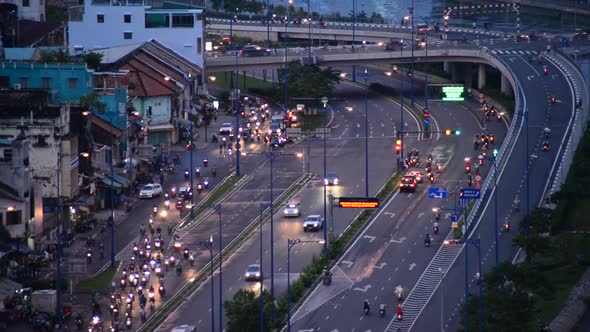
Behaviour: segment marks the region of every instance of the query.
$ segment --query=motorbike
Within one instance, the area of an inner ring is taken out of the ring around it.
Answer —
[[[215,165],[212,170],[212,173],[213,177],[216,177],[216,173],[217,171]]]
[[[129,314],[126,318],[126,325],[127,329],[131,329],[132,325],[132,318]]]
[[[509,222],[505,222],[504,227],[505,232],[509,232],[510,228],[510,224]]]
[[[379,313],[380,317],[384,317],[385,315],[385,304],[380,304]]]
[[[548,75],[548,68],[545,66],[543,66],[543,72],[545,76]]]
[[[478,273],[477,272],[475,276],[476,284],[479,285],[480,285],[481,281],[481,276],[479,272]]]
[[[397,319],[397,320],[401,321],[403,318],[403,314],[400,312],[398,312],[396,317]]]
[[[431,240],[429,235],[425,237],[424,242],[424,243],[426,247],[430,247],[431,245]]]
[[[184,259],[187,260],[189,257],[189,251],[188,249],[184,249],[183,254]]]
[[[180,264],[177,264],[176,269],[176,271],[177,275],[181,275],[182,271],[182,268]]]
[[[465,170],[467,174],[468,172],[468,175],[471,171],[471,166],[468,162],[465,166]]]
[[[207,189],[208,189],[209,185],[209,182],[208,178],[205,178],[203,182],[204,188]]]
[[[470,188],[472,185],[472,178],[470,174],[467,179],[468,185]]]
[[[434,225],[433,228],[433,230],[434,234],[438,234],[439,228],[439,226],[438,225]]]
[[[130,201],[126,201],[125,205],[126,207],[126,212],[127,212],[131,211],[132,207],[132,203]]]
[[[208,166],[208,159],[206,156],[203,160],[203,164],[205,168],[206,167]]]
[[[364,308],[364,314],[367,315],[368,315],[370,311],[370,308],[368,304],[369,303],[365,303]]]
[[[191,266],[194,266],[194,262],[195,260],[193,254],[190,254],[188,259]]]
[[[202,183],[198,183],[197,186],[197,192],[200,193],[201,193],[202,189],[203,191],[203,187]]]
[[[170,202],[169,200],[165,200],[164,204],[165,204],[166,209],[168,209],[169,211],[170,207]]]
[[[196,177],[200,177],[201,173],[200,167],[197,167],[195,170]]]
[[[173,198],[177,197],[176,196],[176,192],[177,190],[176,186],[174,186],[171,188],[171,192],[170,196]]]
[[[154,206],[153,209],[153,216],[157,216],[158,211],[158,207],[156,206]]]
[[[545,151],[545,152],[549,150],[549,144],[548,142],[544,142],[543,145],[543,151]]]
[[[90,264],[92,263],[92,251],[90,250],[88,250],[86,255],[87,259],[87,263]]]
[[[332,280],[332,276],[330,272],[329,271],[325,271],[323,274],[323,284],[327,286],[329,286],[330,285]]]
[[[189,178],[189,171],[187,170],[185,170],[184,175],[185,180],[188,180]]]
[[[398,300],[398,301],[402,301],[403,299],[403,294],[402,292],[398,292],[397,291],[396,296]]]
[[[77,315],[77,317],[75,319],[75,323],[78,330],[80,330],[82,329],[84,324],[81,315]]]
[[[163,285],[160,285],[158,291],[160,296],[163,297],[165,296],[165,289]]]

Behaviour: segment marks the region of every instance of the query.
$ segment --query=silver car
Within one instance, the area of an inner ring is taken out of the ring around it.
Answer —
[[[286,204],[284,209],[283,212],[284,217],[300,217],[301,215],[301,206],[300,202],[296,201],[291,201]]]
[[[310,215],[305,218],[303,225],[304,232],[311,231],[320,231],[323,227],[323,223],[324,219],[319,215]]]

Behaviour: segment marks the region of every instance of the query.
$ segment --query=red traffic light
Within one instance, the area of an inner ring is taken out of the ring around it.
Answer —
[[[425,111],[424,113],[423,111],[423,119],[429,119],[430,117],[430,116],[429,112]]]

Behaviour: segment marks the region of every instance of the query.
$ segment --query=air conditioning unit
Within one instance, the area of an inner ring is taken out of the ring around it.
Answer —
[[[21,90],[21,84],[14,84],[14,89],[17,90]]]

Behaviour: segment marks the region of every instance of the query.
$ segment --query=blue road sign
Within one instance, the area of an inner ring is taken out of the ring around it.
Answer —
[[[446,188],[440,188],[432,187],[434,188],[429,188],[429,198],[434,199],[446,199],[447,197],[447,192]]]
[[[469,203],[469,199],[463,198],[462,198],[458,200],[458,206],[462,208],[466,208],[467,207]]]
[[[430,119],[423,119],[423,123],[426,127],[427,126],[429,125]]]
[[[480,189],[470,188],[464,188],[460,190],[464,193],[463,194],[462,198],[465,199],[469,200],[476,199],[480,199]]]
[[[452,214],[451,217],[451,221],[453,222],[457,222],[458,220],[458,215],[456,214]]]

